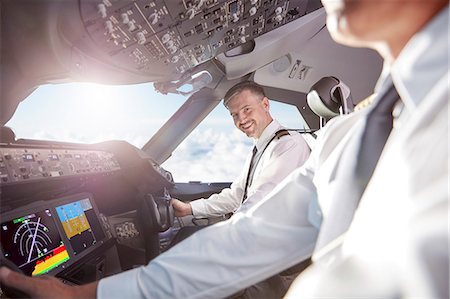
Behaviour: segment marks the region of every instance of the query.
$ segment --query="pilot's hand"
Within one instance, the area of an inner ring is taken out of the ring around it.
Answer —
[[[81,286],[69,286],[54,277],[44,275],[37,277],[30,277],[11,270],[5,267],[0,267],[0,279],[1,283],[18,290],[22,291],[27,294],[32,298],[96,298],[97,282]]]
[[[181,217],[189,215],[192,215],[192,208],[190,204],[188,203],[186,203],[174,198],[171,199],[172,204],[175,214],[176,217]]]

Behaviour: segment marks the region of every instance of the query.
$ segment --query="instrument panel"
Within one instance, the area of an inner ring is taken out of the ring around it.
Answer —
[[[104,268],[100,265],[107,257],[114,265],[112,272],[120,270],[118,264],[140,262],[140,254],[135,261],[123,255],[111,246],[117,243],[142,253],[143,241],[135,217],[127,218],[120,217],[124,211],[136,211],[142,199],[142,194],[152,194],[157,197],[169,195],[167,189],[173,185],[172,175],[139,149],[126,142],[120,141],[110,141],[92,145],[47,143],[27,140],[14,144],[0,144],[0,194],[2,195],[0,225],[0,252],[2,256],[12,262],[27,275],[36,276],[44,274],[57,275],[75,283],[89,281],[89,277],[83,277],[85,269],[92,267]],[[99,270],[98,275],[104,275],[103,270]],[[156,219],[160,219],[161,215],[155,215]]]
[[[103,151],[93,150],[60,149],[36,148],[24,148],[9,147],[5,148],[0,148],[0,185],[4,185],[12,183],[19,182],[56,177],[64,177],[82,174],[93,174],[106,173],[120,170],[121,168],[115,156],[111,153]]]

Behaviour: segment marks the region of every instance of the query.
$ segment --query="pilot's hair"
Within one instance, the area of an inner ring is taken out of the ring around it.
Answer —
[[[227,92],[224,97],[224,101],[223,102],[224,106],[228,108],[228,104],[232,98],[233,98],[237,95],[246,90],[250,91],[253,94],[261,97],[261,100],[266,96],[262,87],[258,84],[252,81],[244,81],[235,85],[227,91]]]

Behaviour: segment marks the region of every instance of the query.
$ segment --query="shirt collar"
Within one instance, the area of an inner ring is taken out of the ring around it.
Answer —
[[[254,144],[259,152],[262,149],[278,130],[283,128],[278,121],[274,120],[272,120],[272,121],[263,131],[261,135],[258,139],[254,139]]]
[[[407,44],[389,70],[394,84],[403,102],[408,110],[412,111],[419,105],[421,101],[430,91],[434,85],[448,70],[448,57],[449,49],[448,42],[449,6],[444,9],[429,22],[422,30],[415,34]]]

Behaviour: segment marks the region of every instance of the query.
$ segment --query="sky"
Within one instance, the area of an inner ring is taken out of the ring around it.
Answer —
[[[163,95],[156,92],[152,83],[132,85],[112,86],[89,83],[68,83],[64,84],[41,86],[20,104],[13,117],[6,125],[12,128],[18,138],[61,141],[83,143],[93,143],[109,140],[124,140],[140,148],[144,145],[183,103],[188,98],[180,95]],[[205,182],[228,182],[237,177],[252,146],[252,141],[234,127],[231,117],[225,107],[219,104],[191,134],[180,145],[162,166],[172,173],[176,182],[200,181]],[[303,128],[296,108],[271,101],[271,114],[284,125],[290,128]]]

